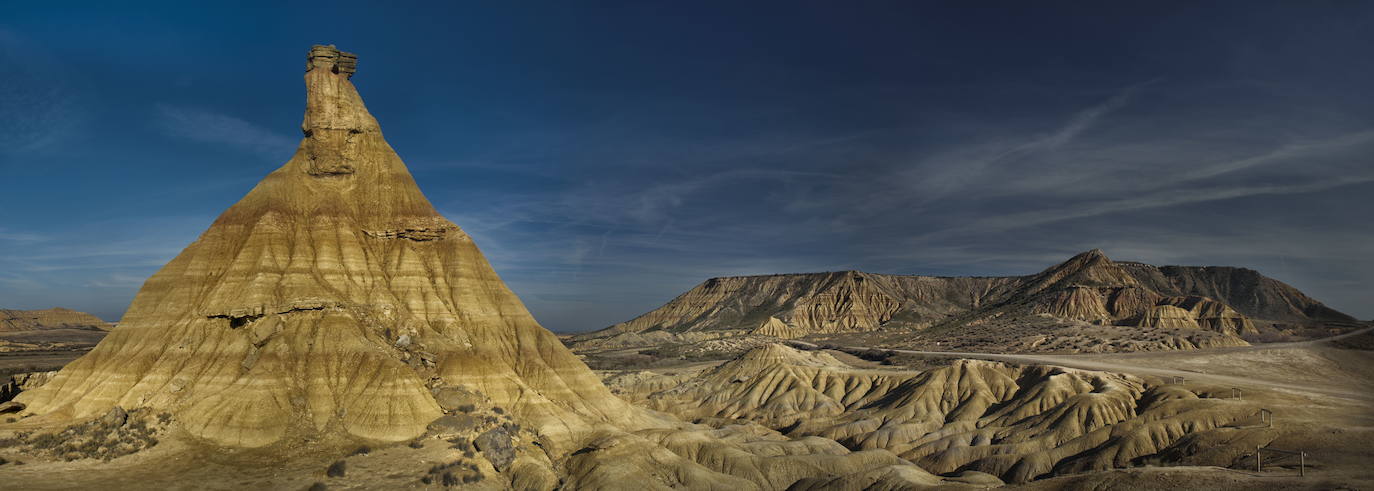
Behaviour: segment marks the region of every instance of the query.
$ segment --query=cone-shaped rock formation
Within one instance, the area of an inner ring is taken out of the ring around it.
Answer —
[[[309,98],[302,128],[305,136],[295,155],[223,214],[195,241],[145,283],[117,328],[91,352],[64,368],[49,384],[18,396],[31,413],[56,420],[96,416],[115,406],[171,411],[192,435],[224,445],[251,447],[319,432],[336,432],[366,439],[397,441],[417,436],[442,412],[430,389],[460,385],[482,393],[555,441],[583,424],[639,415],[610,393],[551,333],[541,327],[493,270],[466,233],[436,212],[380,131],[351,81],[357,57],[325,45],[310,51],[305,78]]]

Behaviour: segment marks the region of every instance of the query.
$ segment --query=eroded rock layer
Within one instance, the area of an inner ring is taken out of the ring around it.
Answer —
[[[1257,323],[1314,324],[1327,321],[1350,321],[1349,317],[1328,308],[1287,285],[1254,272],[1237,268],[1157,267],[1139,263],[1115,262],[1094,249],[1033,275],[1014,277],[941,277],[885,275],[851,271],[847,272],[712,278],[660,307],[630,321],[572,338],[577,349],[629,347],[653,344],[645,334],[652,333],[657,341],[694,342],[688,333],[713,333],[711,339],[732,335],[753,335],[787,339],[852,331],[869,331],[883,327],[956,329],[998,323],[1030,323],[1037,316],[1108,326],[1187,328],[1217,332],[1227,339],[1210,342],[1215,345],[1245,345],[1240,335],[1257,333]]]
[[[749,420],[795,437],[818,436],[834,440],[853,450],[886,449],[936,475],[973,471],[1020,483],[1053,474],[1124,467],[1170,453],[1189,453],[1198,441],[1215,442],[1216,454],[1234,457],[1275,437],[1271,430],[1256,426],[1257,409],[1239,400],[1204,399],[1183,387],[1144,380],[1134,376],[1042,366],[1014,366],[990,361],[956,360],[945,366],[922,371],[872,370],[855,369],[822,352],[803,352],[777,344],[755,349],[734,360],[694,376],[661,381],[653,377],[615,378],[611,383],[632,399],[686,418],[707,421]]]

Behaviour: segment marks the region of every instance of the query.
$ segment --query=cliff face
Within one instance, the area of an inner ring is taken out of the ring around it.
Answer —
[[[105,330],[109,328],[109,324],[91,314],[58,307],[44,310],[20,310],[0,309],[0,332],[42,329],[70,328],[85,329],[98,329]]]
[[[1253,319],[1265,321],[1289,323],[1303,323],[1313,321],[1330,321],[1353,322],[1354,318],[1326,306],[1289,285],[1246,268],[1208,266],[1166,266],[1158,267],[1140,263],[1121,263],[1137,280],[1155,290],[1171,296],[1199,296],[1218,300]]]
[[[1000,291],[1013,282],[1006,278],[952,278],[886,275],[849,271],[826,273],[717,278],[710,279],[659,308],[632,320],[574,339],[595,339],[630,333],[663,330],[676,333],[765,327],[767,331],[780,332],[784,328],[795,337],[811,334],[873,329],[890,322],[928,324],[949,315],[974,309],[1000,296]],[[771,317],[783,325],[765,326]]]
[[[920,328],[972,326],[993,318],[1006,321],[1038,315],[1102,325],[1211,330],[1232,338],[1232,344],[1245,344],[1235,336],[1256,332],[1256,321],[1307,324],[1331,320],[1352,320],[1285,284],[1249,270],[1237,268],[1164,266],[1113,261],[1097,249],[1074,256],[1035,275],[1000,277],[942,277],[886,275],[852,271],[844,272],[715,278],[705,282],[661,307],[627,322],[572,338],[574,343],[622,345],[637,333],[653,332],[734,331],[784,338],[849,331],[873,330],[883,326]]]
[[[192,435],[227,446],[254,447],[321,431],[368,439],[398,442],[419,435],[443,411],[430,390],[459,385],[478,392],[556,442],[589,423],[632,419],[636,413],[606,390],[586,367],[535,320],[496,274],[466,232],[436,212],[385,139],[350,80],[357,58],[328,46],[317,46],[310,52],[305,79],[307,98],[302,141],[294,156],[220,216],[209,229],[144,284],[120,324],[93,351],[63,368],[51,382],[17,397],[28,413],[55,420],[90,417],[116,406],[170,411]]]

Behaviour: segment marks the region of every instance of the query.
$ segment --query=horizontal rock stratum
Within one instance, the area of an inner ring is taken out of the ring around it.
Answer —
[[[1353,322],[1351,317],[1329,308],[1290,286],[1249,269],[1225,267],[1154,266],[1135,262],[1113,261],[1096,248],[1033,275],[994,277],[951,277],[877,274],[857,271],[712,278],[654,310],[629,321],[573,337],[575,347],[616,347],[698,341],[743,334],[788,338],[890,327],[955,329],[983,325],[992,320],[1003,323],[1046,317],[1101,325],[1201,330],[1222,344],[1246,344],[1236,336],[1255,332],[1257,323],[1305,325],[1326,321]]]

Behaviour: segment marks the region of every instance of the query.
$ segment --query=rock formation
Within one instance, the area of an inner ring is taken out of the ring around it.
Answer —
[[[108,323],[88,313],[71,310],[59,307],[41,310],[20,310],[0,309],[0,332],[45,329],[71,328],[80,329],[99,329],[104,330],[110,328]]]
[[[383,136],[350,80],[357,57],[328,46],[315,46],[307,57],[305,137],[294,156],[226,211],[196,240],[144,284],[121,322],[94,350],[63,368],[42,385],[19,393],[5,411],[20,410],[18,426],[45,433],[21,442],[35,452],[59,452],[61,458],[113,457],[107,435],[147,427],[187,448],[211,448],[214,454],[247,455],[251,465],[233,472],[257,470],[262,458],[310,460],[334,450],[374,444],[392,453],[443,447],[425,455],[446,460],[419,480],[399,478],[398,487],[437,483],[445,486],[495,474],[504,479],[484,482],[483,489],[715,489],[782,490],[801,480],[877,475],[894,484],[945,483],[884,449],[854,451],[825,438],[792,439],[754,424],[700,426],[632,405],[617,397],[551,333],[539,326],[461,228],[437,214]],[[127,451],[171,452],[141,432],[142,444]],[[333,479],[348,475],[342,459],[322,471]],[[860,302],[832,298],[835,308],[858,313]],[[101,437],[68,441],[99,427]],[[80,488],[103,486],[95,474]],[[85,454],[75,444],[104,450]]]
[[[1224,339],[1206,339],[1208,346],[1244,345],[1238,335],[1256,333],[1258,323],[1312,325],[1330,321],[1353,321],[1283,283],[1247,270],[1234,268],[1159,266],[1113,261],[1097,249],[1074,256],[1035,275],[1000,277],[943,277],[887,275],[851,271],[847,272],[712,278],[659,308],[624,323],[572,338],[578,349],[637,346],[642,341],[694,342],[689,333],[714,333],[712,339],[733,335],[755,335],[787,339],[842,332],[869,331],[885,327],[922,329],[937,328],[952,331],[993,323],[1006,324],[1043,322],[1037,316],[1105,326],[1189,328],[1218,332]],[[1157,345],[1185,346],[1195,343],[1174,338]],[[642,336],[654,332],[655,340]]]
[[[854,449],[887,449],[937,475],[972,470],[1016,483],[1057,474],[1122,467],[1164,454],[1191,453],[1199,441],[1209,442],[1210,449],[1231,457],[1275,438],[1273,431],[1253,426],[1257,409],[1235,400],[1204,399],[1184,388],[1125,375],[1041,366],[1015,366],[979,360],[952,360],[948,365],[924,371],[853,369],[824,352],[803,352],[776,344],[752,350],[736,359],[692,377],[674,379],[665,384],[652,377],[622,378],[610,383],[644,404],[688,418],[707,421],[749,420],[796,437],[822,436]],[[829,484],[854,486],[852,479]]]
[[[18,396],[28,413],[55,420],[92,417],[117,406],[171,411],[193,436],[226,446],[253,447],[321,432],[335,432],[369,440],[400,441],[420,435],[443,412],[430,390],[456,385],[480,392],[556,443],[567,441],[571,433],[599,422],[632,419],[638,414],[608,392],[585,366],[536,321],[492,269],[467,234],[435,211],[380,131],[349,78],[356,70],[356,57],[327,45],[310,50],[305,77],[307,100],[302,141],[294,156],[215,220],[209,229],[144,284],[120,324],[93,351],[65,367],[46,385]]]

